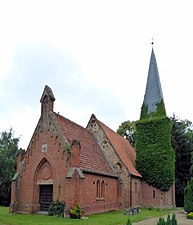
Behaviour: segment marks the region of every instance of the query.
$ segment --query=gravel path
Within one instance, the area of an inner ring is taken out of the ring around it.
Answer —
[[[178,225],[193,225],[193,220],[187,219],[186,218],[186,214],[182,211],[173,211],[175,212],[172,212],[176,214],[177,222]],[[159,219],[160,218],[153,218],[151,219],[147,219],[136,223],[132,223],[132,225],[157,225],[157,223]],[[163,217],[166,219],[167,217],[167,215]]]

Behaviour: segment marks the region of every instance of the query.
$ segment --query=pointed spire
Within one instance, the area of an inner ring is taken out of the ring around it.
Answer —
[[[157,64],[153,48],[153,43],[152,45],[152,49],[150,61],[148,75],[147,81],[146,88],[143,105],[147,106],[148,110],[148,114],[153,113],[151,112],[156,112],[157,108],[157,104],[163,101],[163,97],[161,85],[159,75]]]

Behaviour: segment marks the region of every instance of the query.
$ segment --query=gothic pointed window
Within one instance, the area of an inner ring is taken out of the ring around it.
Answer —
[[[106,182],[102,181],[101,186],[101,197],[104,198],[105,198],[105,183]]]
[[[100,198],[100,182],[101,181],[97,180],[97,184],[95,185],[97,185],[96,192],[96,197],[99,198]]]

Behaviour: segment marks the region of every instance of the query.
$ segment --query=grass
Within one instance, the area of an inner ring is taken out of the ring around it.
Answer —
[[[8,207],[0,207],[0,225],[48,225],[46,224],[53,225],[125,225],[127,222],[128,216],[124,215],[122,211],[115,212],[103,213],[90,215],[88,219],[86,220],[79,220],[63,218],[52,217],[47,215],[32,215],[14,214],[10,214],[9,211]],[[131,222],[135,222],[154,217],[160,217],[173,211],[175,209],[142,209],[141,213],[131,216],[130,217]]]

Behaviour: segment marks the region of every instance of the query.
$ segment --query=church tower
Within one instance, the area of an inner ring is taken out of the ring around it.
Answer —
[[[167,117],[165,107],[159,74],[156,60],[153,47],[152,49],[147,81],[143,104],[141,109],[141,113],[140,120],[136,124],[137,135],[136,138],[136,165],[138,170],[141,174],[145,182],[154,187],[163,191],[168,191],[172,185],[174,181],[174,173],[175,167],[174,152],[171,146],[171,134],[172,124],[169,118]]]

